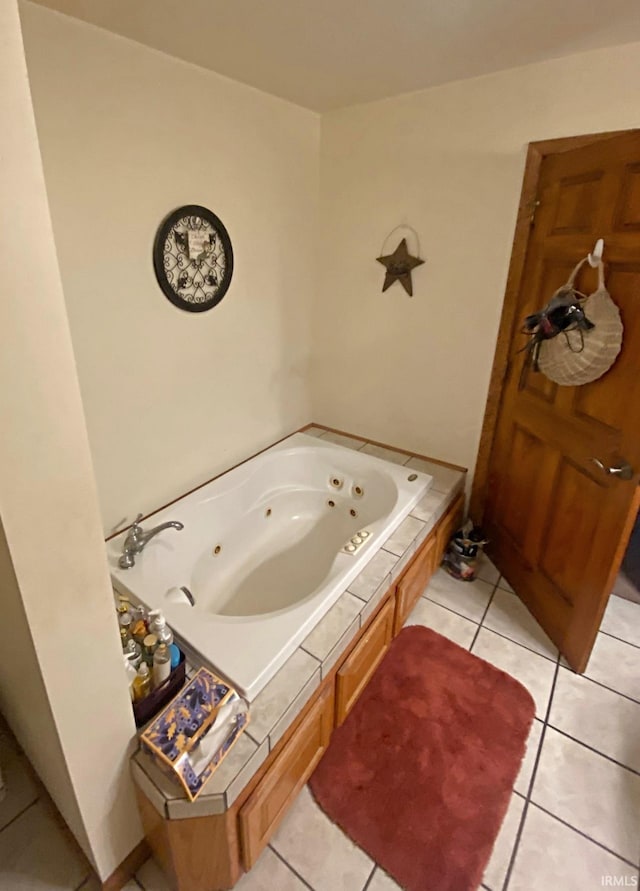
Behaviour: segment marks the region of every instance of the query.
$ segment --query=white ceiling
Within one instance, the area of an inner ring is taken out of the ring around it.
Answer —
[[[353,104],[374,100],[443,83],[586,50],[640,40],[640,0],[447,0],[189,0],[36,0],[40,3],[319,112]]]

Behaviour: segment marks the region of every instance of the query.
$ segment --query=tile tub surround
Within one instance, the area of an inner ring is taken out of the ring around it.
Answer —
[[[465,472],[458,469],[456,479],[447,467],[446,483],[440,482],[441,491],[430,490],[380,548],[284,665],[251,704],[251,722],[238,743],[209,780],[196,802],[191,803],[183,796],[179,786],[166,777],[147,753],[140,751],[132,758],[132,770],[135,781],[161,816],[172,819],[221,814],[231,806],[301,711],[361,628],[368,620],[424,540],[464,486]],[[206,665],[214,671],[214,667],[202,661],[189,646],[177,638],[177,642],[184,648],[190,666]],[[394,451],[394,463],[401,464],[418,459],[400,451]],[[302,432],[324,436],[332,432],[316,427]]]
[[[299,431],[319,438],[373,455],[430,475],[433,479],[430,490],[444,494],[456,494],[464,487],[466,468],[388,445],[368,440],[343,431],[338,431],[319,424],[312,424]]]
[[[108,543],[107,554],[113,586],[126,596],[141,600],[148,608],[161,609],[170,627],[222,673],[251,703],[383,544],[430,488],[432,477],[399,465],[402,455],[393,463],[298,431],[228,473],[155,513],[144,526],[160,528],[178,520],[184,531],[156,537],[130,567],[120,565],[127,532]],[[404,540],[395,543],[396,553],[402,553],[418,530],[404,523]],[[186,584],[193,592],[190,609],[180,588]]]
[[[543,720],[535,720],[512,799],[481,886],[486,891],[595,891],[606,887],[635,888],[640,864],[636,851],[630,863],[625,857],[629,835],[637,826],[636,776],[640,775],[640,662],[631,662],[629,672],[635,671],[635,697],[625,695],[629,679],[625,674],[621,690],[615,671],[601,681],[576,675],[560,663]],[[236,891],[400,891],[399,886],[362,854],[344,834],[331,823],[304,788],[253,869],[239,880]],[[15,891],[98,891],[102,888],[85,867],[87,877],[78,888],[77,858],[59,832],[56,814],[48,811],[45,819],[26,789],[34,780],[27,781],[12,769],[5,769],[8,791],[18,793],[23,807],[16,817],[17,798],[4,813],[0,807],[0,855],[0,888]],[[474,627],[476,634],[485,626],[431,600],[432,590],[427,586],[409,622],[424,624],[455,640],[459,628]],[[547,659],[555,670],[558,663],[520,643],[524,630],[515,611],[500,633],[487,629],[490,638],[506,636],[521,653],[522,679],[528,687],[526,665],[528,659],[537,670],[540,658]],[[170,887],[154,860],[148,860],[124,891],[170,891]],[[558,757],[575,758],[575,746],[558,746],[558,733],[594,755],[578,772],[569,761],[557,786]],[[4,747],[0,728],[0,762],[7,768],[17,750],[11,741]],[[483,578],[492,577],[494,592],[503,589],[496,570],[486,561]],[[629,631],[640,626],[640,605],[634,604]],[[500,661],[500,651],[484,646],[484,657],[495,663]],[[622,656],[637,651],[632,642],[619,641]],[[441,621],[443,611],[459,621],[459,625]],[[598,637],[606,639],[609,633],[602,629]],[[465,646],[477,653],[474,642]],[[437,611],[422,608],[432,603]]]

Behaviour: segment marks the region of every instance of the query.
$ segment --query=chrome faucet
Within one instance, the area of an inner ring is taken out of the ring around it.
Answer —
[[[166,529],[172,528],[181,531],[184,527],[182,523],[177,521],[171,521],[160,524],[147,531],[143,530],[139,523],[143,516],[139,514],[129,530],[124,542],[122,554],[118,561],[120,568],[125,569],[133,567],[135,563],[135,556],[141,553],[149,541],[160,532]]]

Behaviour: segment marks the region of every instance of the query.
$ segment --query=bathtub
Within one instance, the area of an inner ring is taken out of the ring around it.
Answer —
[[[150,541],[129,570],[118,567],[125,532],[107,543],[114,588],[153,608],[162,609],[170,626],[189,646],[237,687],[249,701],[254,699],[430,487],[431,476],[303,434],[297,433],[148,518],[142,525],[144,529],[172,519],[184,523],[184,530],[166,529]]]

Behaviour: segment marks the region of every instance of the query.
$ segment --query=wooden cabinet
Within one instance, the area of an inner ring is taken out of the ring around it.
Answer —
[[[394,598],[392,597],[382,608],[369,626],[360,640],[339,669],[336,676],[336,724],[340,725],[345,719],[360,694],[370,679],[387,650],[392,638],[394,611]]]
[[[440,521],[437,527],[437,541],[435,555],[435,566],[439,566],[441,562],[449,541],[454,532],[462,525],[464,509],[464,494],[460,493],[456,498]]]
[[[176,891],[219,891],[233,887],[244,869],[249,870],[255,863],[292,802],[317,765],[329,744],[333,726],[343,722],[384,657],[394,635],[399,632],[440,561],[451,535],[461,525],[464,497],[459,495],[418,550],[398,581],[395,588],[368,625],[361,629],[342,662],[328,672],[321,685],[231,807],[223,813],[185,819],[172,820],[160,814],[141,789],[137,790],[147,840]]]
[[[239,826],[243,865],[247,871],[253,866],[291,803],[311,774],[328,746],[333,726],[334,708],[333,686],[328,686],[320,695],[249,798],[239,812]]]
[[[393,632],[394,636],[398,634],[429,581],[437,565],[435,560],[437,548],[437,533],[434,529],[426,539],[401,577],[396,588],[396,606]]]

